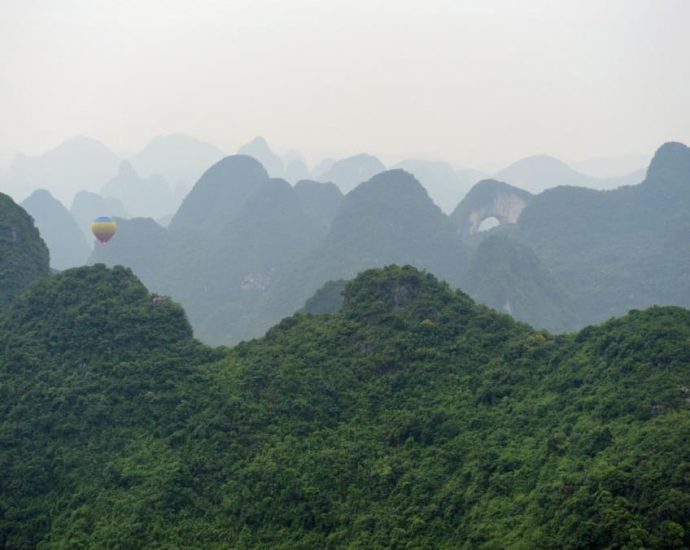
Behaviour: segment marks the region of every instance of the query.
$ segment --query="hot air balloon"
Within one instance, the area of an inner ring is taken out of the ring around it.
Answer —
[[[98,217],[92,222],[91,227],[92,232],[96,238],[100,241],[103,246],[111,239],[115,232],[118,224],[110,217],[104,216],[106,217]]]

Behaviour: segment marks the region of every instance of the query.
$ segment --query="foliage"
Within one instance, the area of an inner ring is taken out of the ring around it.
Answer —
[[[473,303],[467,296],[408,266],[365,271],[345,287],[343,308],[331,315],[297,314],[271,329],[264,338],[216,352],[195,343],[180,307],[149,294],[128,270],[97,266],[70,271],[36,283],[16,301],[0,324],[0,465],[0,542],[9,548],[191,547],[204,548],[540,548],[687,547],[690,543],[690,389],[690,311],[671,307],[639,311],[571,336],[552,336]]]
[[[347,281],[339,279],[334,281],[330,281],[323,285],[312,297],[307,300],[303,309],[304,312],[316,314],[325,313],[334,313],[342,307],[344,300],[343,294]]]
[[[531,249],[498,232],[494,232],[479,243],[471,258],[470,265],[463,279],[462,288],[476,300],[491,307],[507,312],[516,318],[526,322],[537,328],[547,328],[560,333],[573,327],[575,306],[567,293],[545,267]]]
[[[12,299],[32,281],[49,274],[49,253],[47,248],[34,225],[32,218],[8,196],[0,193],[0,313],[9,304]]]

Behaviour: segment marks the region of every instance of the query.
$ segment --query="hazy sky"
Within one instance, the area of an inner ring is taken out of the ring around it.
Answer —
[[[478,167],[497,166],[529,154],[550,153],[571,161],[593,156],[651,152],[665,140],[690,141],[690,0],[467,1],[455,0],[222,0],[0,0],[0,152],[42,151],[77,133],[93,136],[119,152],[138,149],[156,134],[180,132],[213,142],[229,152],[260,133],[279,148],[297,147],[312,161],[321,156],[373,152],[390,161],[413,155],[446,159],[458,166]]]

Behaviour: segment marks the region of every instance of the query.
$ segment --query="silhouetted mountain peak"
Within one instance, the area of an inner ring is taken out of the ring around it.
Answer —
[[[257,136],[249,142],[242,147],[251,148],[257,150],[267,151],[271,151],[267,141],[263,136]]]
[[[44,189],[35,189],[22,203],[28,203],[51,202],[57,201],[50,192]]]
[[[61,270],[71,267],[83,265],[89,253],[87,242],[73,217],[60,201],[55,198],[49,191],[42,189],[37,189],[26,199],[22,202],[22,206],[34,219],[39,232],[50,250],[50,266]]]
[[[497,180],[504,181],[535,193],[545,189],[561,185],[590,186],[595,186],[602,181],[578,172],[557,158],[547,155],[535,155],[518,160],[494,176]]]
[[[0,193],[0,311],[33,280],[49,274],[49,254],[47,246],[41,238],[30,215],[7,195]]]
[[[124,159],[119,165],[117,177],[120,178],[134,178],[138,177],[136,172],[130,161]]]
[[[30,333],[40,342],[39,346],[49,353],[72,359],[85,360],[91,357],[111,355],[115,347],[128,357],[192,340],[192,330],[182,308],[169,299],[150,294],[130,269],[119,266],[110,269],[101,264],[68,270],[54,277],[45,277],[16,299],[10,307],[11,314],[0,322],[2,329],[14,334]],[[53,314],[45,317],[36,316],[36,311],[48,309]],[[108,314],[93,314],[96,310]]]
[[[268,175],[265,169],[259,161],[248,155],[240,155],[238,154],[225,157],[209,168],[201,177],[194,187],[192,191],[203,188],[211,188],[237,184],[243,181],[251,181],[268,179]]]
[[[421,321],[439,317],[438,308],[456,299],[468,313],[473,305],[472,300],[461,292],[451,290],[447,284],[440,281],[432,274],[426,273],[408,265],[404,266],[391,265],[383,268],[365,270],[345,286],[343,311],[346,315],[358,318],[375,319],[381,315],[386,316],[394,311],[403,309],[411,316]]]
[[[493,179],[489,179],[481,181],[474,185],[449,217],[458,229],[461,235],[466,236],[476,233],[483,220],[494,217],[501,223],[517,223],[522,211],[533,197],[529,192],[501,181]]]
[[[362,153],[334,162],[329,169],[319,176],[320,181],[331,181],[338,185],[343,192],[346,193],[359,185],[360,183],[369,179],[376,174],[387,170],[384,164],[377,158],[368,154]]]
[[[251,156],[262,164],[267,172],[272,177],[282,177],[284,170],[283,161],[270,148],[267,142],[263,137],[260,136],[255,138],[251,141],[238,149],[238,154],[243,155]]]
[[[349,194],[353,196],[361,196],[368,195],[371,199],[381,198],[394,200],[397,197],[408,195],[415,195],[423,200],[425,199],[430,201],[428,194],[424,188],[412,174],[402,169],[393,169],[379,173],[368,180],[362,183]]]
[[[71,201],[75,193],[82,189],[91,189],[101,185],[115,174],[119,160],[117,156],[99,141],[83,136],[76,136],[65,141],[53,149],[39,155],[17,155],[3,177],[0,185],[14,196],[24,198],[39,185],[64,201]]]
[[[113,153],[101,142],[88,136],[82,135],[78,135],[67,139],[52,150],[52,152],[71,151],[75,151],[81,153],[88,150],[102,152],[110,156]]]
[[[205,227],[211,231],[236,213],[242,206],[245,200],[258,188],[259,184],[267,180],[268,175],[264,167],[253,157],[246,155],[232,155],[222,159],[209,168],[201,177],[186,197],[171,222],[170,229],[176,230],[183,226],[196,229]]]
[[[690,180],[690,149],[685,144],[677,142],[669,142],[662,145],[656,152],[649,166],[647,173],[647,180],[656,180],[679,179],[682,181]]]

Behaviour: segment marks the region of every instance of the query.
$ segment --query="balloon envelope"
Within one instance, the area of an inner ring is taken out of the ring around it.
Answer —
[[[111,239],[115,232],[118,224],[110,217],[98,217],[92,222],[91,227],[92,232],[97,239],[104,245]]]

